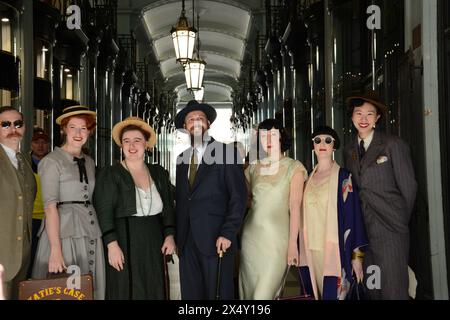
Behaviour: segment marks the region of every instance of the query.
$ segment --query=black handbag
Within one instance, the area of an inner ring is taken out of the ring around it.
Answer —
[[[313,296],[306,293],[305,286],[304,282],[299,269],[300,268],[296,267],[298,272],[298,278],[300,289],[302,293],[298,295],[292,296],[285,296],[283,295],[285,286],[285,283],[290,270],[291,266],[287,266],[287,267],[283,276],[282,281],[276,293],[274,301],[275,300],[315,300]]]

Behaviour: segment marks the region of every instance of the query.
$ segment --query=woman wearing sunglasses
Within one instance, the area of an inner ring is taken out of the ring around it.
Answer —
[[[348,171],[340,167],[333,159],[333,152],[339,148],[340,142],[337,133],[331,128],[327,126],[322,126],[315,129],[312,135],[313,147],[317,160],[317,164],[310,176],[305,186],[300,223],[300,268],[302,279],[306,279],[306,288],[312,289],[315,299],[331,300],[344,299],[353,281],[361,282],[363,278],[362,259],[364,255],[362,248],[368,244],[365,232],[357,189],[352,182],[352,178]]]
[[[276,119],[267,119],[258,125],[257,141],[259,160],[250,164],[245,173],[252,199],[251,207],[245,219],[242,230],[242,241],[239,284],[240,298],[248,300],[274,299],[283,277],[287,265],[297,266],[299,261],[297,245],[301,202],[304,182],[307,177],[307,172],[301,162],[282,155],[290,146],[290,142],[281,124]]]

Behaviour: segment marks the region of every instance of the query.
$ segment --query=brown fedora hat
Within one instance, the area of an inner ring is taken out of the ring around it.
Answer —
[[[386,115],[388,110],[388,108],[381,100],[379,96],[378,92],[377,92],[373,90],[370,90],[358,95],[351,96],[346,99],[346,103],[349,109],[354,109],[352,108],[356,105],[351,102],[354,100],[359,99],[372,104],[377,108],[378,112],[382,115]]]

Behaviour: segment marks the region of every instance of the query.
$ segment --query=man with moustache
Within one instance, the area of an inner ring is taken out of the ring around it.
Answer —
[[[237,233],[241,225],[246,206],[247,192],[242,166],[236,159],[237,152],[233,145],[226,145],[216,141],[208,135],[207,131],[216,117],[216,111],[212,106],[192,100],[176,115],[175,124],[177,129],[184,129],[189,133],[191,140],[191,146],[178,157],[176,173],[176,206],[177,228],[177,243],[180,262],[180,278],[182,299],[234,299],[233,278],[234,257],[237,247]],[[220,277],[218,280],[218,255],[222,255]]]
[[[4,267],[5,295],[6,299],[18,299],[18,283],[26,278],[27,271],[30,261],[32,212],[36,191],[36,183],[31,166],[24,155],[20,151],[20,143],[23,137],[25,130],[22,114],[12,107],[0,107],[0,202],[2,206],[0,213],[0,262]]]

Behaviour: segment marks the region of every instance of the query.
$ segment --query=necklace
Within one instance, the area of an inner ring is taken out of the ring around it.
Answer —
[[[147,214],[144,213],[144,209],[143,204],[141,197],[140,191],[135,182],[133,176],[130,171],[128,166],[125,159],[124,161],[123,161],[123,162],[126,168],[129,172],[132,177],[133,181],[135,185],[135,190],[138,196],[142,212],[144,216],[146,215],[150,215],[152,206],[152,199],[153,201],[152,192],[152,187],[150,175],[148,168],[146,166],[146,170],[149,181],[150,197],[149,195],[150,200],[150,204],[149,209]],[[145,199],[147,199],[146,196]]]

